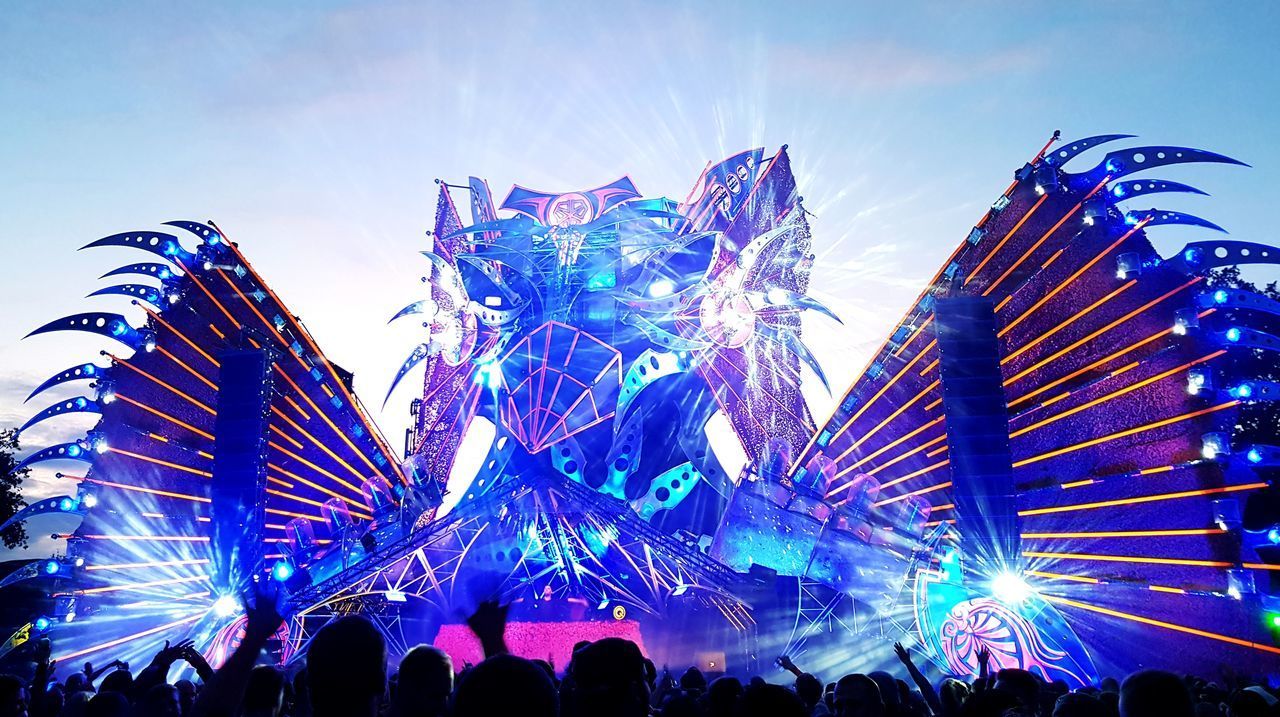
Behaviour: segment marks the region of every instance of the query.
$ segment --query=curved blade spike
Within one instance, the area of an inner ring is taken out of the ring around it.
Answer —
[[[404,376],[417,365],[427,358],[429,354],[429,349],[427,344],[419,344],[402,364],[392,382],[382,404],[384,409],[390,397]]]
[[[584,234],[605,229],[631,221],[638,221],[656,219],[687,220],[683,214],[659,209],[641,208],[630,208],[623,205],[618,208],[587,224],[582,227]]]
[[[430,299],[425,299],[410,303],[398,311],[388,322],[389,323],[406,316],[425,313],[434,315],[437,309],[436,302]]]
[[[91,297],[103,295],[122,295],[145,301],[149,303],[158,310],[163,310],[167,304],[160,289],[152,286],[139,284],[120,284],[106,287],[93,292],[87,296]]]
[[[804,212],[791,212],[779,225],[755,238],[739,252],[736,258],[737,267],[748,271],[754,267],[755,263],[768,246],[799,226],[799,218]]]
[[[649,338],[651,342],[666,349],[674,351],[694,351],[710,347],[707,342],[684,338],[665,330],[646,318],[637,314],[628,312],[620,319],[624,323],[636,327]]]
[[[0,526],[0,534],[13,525],[39,515],[54,513],[84,514],[86,506],[78,499],[68,495],[62,495],[46,498],[30,504],[18,511]],[[0,587],[9,584],[12,573],[0,582]]]
[[[633,309],[650,313],[656,313],[669,314],[677,311],[684,306],[691,306],[698,297],[706,292],[707,288],[704,284],[694,284],[669,295],[653,298],[644,297],[627,294],[615,294],[615,300]]]
[[[1180,192],[1208,196],[1206,192],[1186,184],[1160,179],[1136,179],[1116,182],[1111,185],[1108,190],[1115,199],[1129,199],[1148,194]]]
[[[1089,137],[1061,145],[1059,149],[1046,154],[1044,161],[1049,164],[1060,167],[1075,157],[1087,150],[1105,143],[1121,139],[1133,138],[1137,135],[1123,134],[1108,134]]]
[[[113,276],[134,274],[158,278],[163,281],[179,275],[175,268],[167,264],[148,262],[143,262],[123,266],[103,274],[99,279],[103,279]]]
[[[58,331],[81,331],[98,335],[113,339],[135,350],[141,342],[142,336],[140,332],[129,324],[125,317],[119,314],[103,312],[87,312],[64,317],[48,323],[29,333],[25,338],[40,334]]]
[[[817,311],[842,324],[842,320],[830,309],[810,296],[774,287],[766,292],[750,291],[746,295],[753,309],[772,308],[798,308]]]
[[[509,304],[519,304],[523,297],[518,296],[503,279],[489,260],[477,258],[464,254],[458,256],[458,261],[465,265],[481,272],[485,277],[502,295],[503,300]],[[463,286],[468,286],[462,274],[462,266],[459,266],[459,276],[463,278]]]
[[[14,469],[14,473],[38,463],[59,460],[66,460],[77,461],[87,464],[93,464],[94,453],[77,442],[71,442],[51,446],[25,457]]]
[[[185,230],[195,235],[210,244],[218,244],[222,239],[220,233],[212,227],[203,223],[187,220],[176,220],[174,221],[164,222],[164,225],[177,227]]]
[[[498,309],[487,307],[475,301],[470,301],[465,310],[476,316],[479,321],[487,326],[494,327],[505,326],[515,321],[530,306],[528,301],[519,300],[516,306],[506,309]]]
[[[1147,226],[1168,225],[1177,225],[1198,226],[1218,231],[1224,233],[1228,233],[1225,229],[1207,220],[1193,215],[1152,208],[1147,210],[1131,210],[1125,212],[1125,222],[1131,225],[1138,224],[1143,218],[1150,217]]]
[[[528,216],[520,215],[515,217],[479,223],[463,227],[452,232],[441,238],[446,240],[466,234],[486,232],[493,232],[536,235],[535,229],[546,229]]]
[[[37,413],[22,425],[17,431],[19,435],[30,427],[50,418],[71,413],[101,413],[101,406],[94,400],[83,396],[79,396],[56,403]]]
[[[194,255],[183,248],[178,239],[175,235],[159,232],[135,231],[115,234],[102,238],[83,246],[80,250],[105,246],[130,247],[140,249],[164,258],[176,257],[184,262],[188,262],[194,259]]]
[[[1090,188],[1106,177],[1117,179],[1145,170],[1165,166],[1188,163],[1218,163],[1247,166],[1247,164],[1221,154],[1198,149],[1174,146],[1144,146],[1109,152],[1098,165],[1083,174],[1069,175],[1073,185]]]
[[[831,390],[825,374],[816,359],[794,331],[786,330],[778,330],[773,327],[757,323],[757,333],[761,336],[782,345],[793,353],[806,363],[819,379],[826,390],[830,394]]]
[[[64,370],[52,376],[36,387],[24,401],[29,401],[37,395],[50,388],[65,383],[78,380],[96,380],[105,376],[109,370],[92,363],[84,363]]]
[[[1188,243],[1176,256],[1165,260],[1166,265],[1185,273],[1199,272],[1226,266],[1248,264],[1263,264],[1280,265],[1280,248],[1260,243],[1231,240],[1211,240]]]

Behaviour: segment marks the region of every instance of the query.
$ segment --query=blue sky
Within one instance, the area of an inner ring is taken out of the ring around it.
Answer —
[[[1165,172],[1215,195],[1157,197],[1160,206],[1204,215],[1246,240],[1273,241],[1274,203],[1280,179],[1276,116],[1280,106],[1280,4],[1265,2],[756,3],[738,2],[532,2],[12,3],[0,21],[0,321],[0,425],[17,425],[52,397],[21,405],[30,388],[56,370],[96,355],[99,343],[70,335],[19,339],[46,320],[96,306],[128,311],[125,301],[83,300],[103,271],[135,258],[74,249],[99,236],[181,218],[216,219],[315,334],[331,358],[356,373],[357,391],[375,409],[396,367],[418,338],[412,325],[387,327],[384,320],[417,292],[437,179],[487,178],[499,196],[514,182],[551,191],[593,187],[628,173],[644,194],[683,197],[706,162],[751,146],[789,144],[812,220],[819,262],[811,290],[846,319],[840,331],[815,319],[807,337],[836,387],[844,386],[944,257],[1054,128],[1070,138],[1108,132],[1131,132],[1152,143],[1183,143],[1234,155],[1254,168],[1200,167]],[[408,421],[406,389],[378,419],[395,444]],[[67,421],[31,431],[30,447],[65,439],[88,425]],[[1161,227],[1152,233],[1167,255],[1197,233]],[[33,499],[65,488],[41,471],[28,488]],[[830,401],[814,388],[815,411],[825,415]],[[47,521],[32,532],[59,529]]]

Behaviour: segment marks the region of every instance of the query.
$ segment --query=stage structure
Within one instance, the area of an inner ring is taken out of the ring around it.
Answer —
[[[1280,395],[1274,376],[1240,375],[1238,357],[1275,354],[1280,340],[1264,331],[1280,303],[1215,283],[1214,268],[1280,261],[1272,246],[1213,238],[1161,257],[1146,233],[1165,224],[1220,229],[1190,214],[1139,207],[1149,195],[1200,190],[1138,173],[1183,163],[1241,164],[1211,151],[1153,145],[1103,152],[1094,166],[1067,171],[1074,157],[1127,135],[1058,143],[1056,135],[1016,176],[940,268],[828,417],[811,415],[799,386],[826,378],[803,341],[802,313],[838,331],[838,317],[806,293],[814,259],[810,229],[786,151],[749,150],[707,168],[684,202],[643,197],[627,177],[591,190],[556,194],[516,186],[496,205],[484,180],[440,185],[431,244],[422,254],[423,292],[392,318],[422,323],[422,337],[390,384],[426,372],[403,457],[383,437],[353,393],[351,375],[332,362],[224,232],[211,222],[171,221],[171,230],[116,233],[85,247],[134,247],[152,255],[103,277],[143,277],[93,292],[126,296],[146,314],[143,326],[107,311],[66,316],[32,332],[87,331],[112,342],[100,359],[63,369],[31,393],[63,396],[22,427],[76,412],[102,417],[88,436],[35,451],[23,464],[59,463],[68,494],[30,506],[18,519],[58,512],[84,516],[63,552],[3,579],[45,581],[59,602],[10,643],[48,630],[61,665],[120,656],[137,663],[161,641],[193,637],[215,662],[233,648],[244,625],[239,597],[255,579],[281,582],[292,614],[274,646],[283,662],[302,656],[315,630],[336,615],[363,612],[383,629],[395,651],[450,630],[478,600],[496,595],[513,604],[514,628],[632,634],[672,665],[703,649],[719,650],[730,669],[758,672],[778,653],[832,666],[868,640],[916,643],[944,673],[971,674],[984,646],[998,667],[1021,666],[1075,684],[1096,681],[1100,668],[1276,665],[1280,516],[1266,512],[1280,447],[1232,442],[1241,414]],[[712,424],[726,427],[737,443],[715,445]],[[486,454],[475,471],[458,462],[468,451]],[[515,641],[533,657],[560,647]]]

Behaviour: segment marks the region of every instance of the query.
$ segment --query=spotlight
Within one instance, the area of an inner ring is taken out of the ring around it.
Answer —
[[[292,564],[284,560],[278,560],[273,566],[271,570],[271,575],[274,580],[282,583],[288,581],[293,575],[295,570]]]
[[[36,631],[43,632],[49,629],[52,625],[52,621],[49,617],[40,616],[33,621],[33,625]]]
[[[213,612],[219,617],[226,618],[231,616],[238,612],[240,608],[239,604],[235,597],[231,595],[222,595],[215,600],[212,606]]]
[[[407,597],[404,592],[397,590],[387,590],[384,594],[385,599],[389,602],[403,603],[407,602]]]
[[[1219,304],[1225,304],[1229,298],[1229,294],[1226,290],[1218,289],[1212,295],[1214,303]]]
[[[1233,343],[1238,342],[1241,338],[1242,334],[1240,329],[1236,327],[1232,327],[1225,332],[1225,337],[1228,341]]]
[[[1247,399],[1251,397],[1253,393],[1253,389],[1251,385],[1247,383],[1242,383],[1229,390],[1229,392],[1233,397],[1241,399]]]
[[[80,499],[82,506],[86,508],[94,508],[98,502],[96,495],[92,493],[85,493]]]
[[[1280,523],[1279,523],[1272,526],[1267,532],[1266,536],[1269,542],[1276,545],[1280,545]]]
[[[1256,448],[1251,448],[1247,451],[1246,456],[1247,460],[1251,463],[1260,463],[1263,459],[1262,453]],[[1280,542],[1280,541],[1272,541],[1275,542]]]
[[[665,279],[658,279],[651,283],[647,291],[651,297],[658,298],[670,295],[674,293],[675,287],[672,281]]]
[[[51,559],[44,562],[43,569],[44,573],[51,575],[55,575],[59,573],[62,566],[56,559]]]
[[[1007,604],[1018,604],[1030,597],[1033,592],[1031,587],[1020,574],[1012,572],[1002,572],[993,578],[990,585],[992,594],[996,599]]]
[[[1206,433],[1202,435],[1202,456],[1206,459],[1213,460],[1221,456],[1229,455],[1231,451],[1229,440],[1223,433]]]
[[[58,506],[61,511],[67,512],[73,510],[75,506],[75,501],[68,497],[60,500]]]
[[[1280,613],[1271,613],[1267,619],[1269,625],[1274,628],[1280,629]]]

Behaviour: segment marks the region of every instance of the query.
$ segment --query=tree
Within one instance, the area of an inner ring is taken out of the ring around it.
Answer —
[[[18,460],[15,455],[20,449],[17,431],[13,429],[0,430],[0,524],[7,520],[27,505],[21,494],[21,487],[29,474],[29,469],[15,470]],[[0,533],[0,539],[7,548],[28,547],[28,536],[23,523],[19,522]]]

